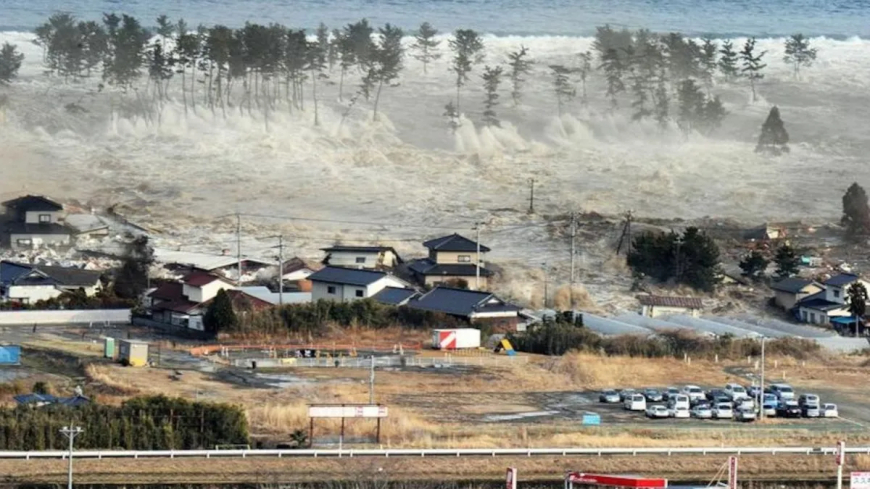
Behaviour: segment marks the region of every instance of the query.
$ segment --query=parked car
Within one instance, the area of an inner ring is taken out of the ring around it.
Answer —
[[[777,399],[776,395],[775,395],[771,393],[764,393],[763,395],[762,402],[763,404],[768,403],[774,403],[774,404],[778,403],[778,399]]]
[[[754,408],[747,408],[741,407],[736,410],[735,417],[736,421],[743,421],[745,422],[750,421],[754,421],[756,418],[756,413]]]
[[[648,402],[663,402],[663,395],[658,389],[648,388],[643,391],[645,397]]]
[[[625,401],[631,396],[638,392],[634,389],[628,388],[626,389],[622,389],[619,393],[620,397],[620,401],[624,402]]]
[[[734,401],[733,404],[735,409],[739,409],[743,408],[755,411],[755,402],[752,398],[744,397],[745,398],[740,398]]]
[[[801,417],[801,409],[797,401],[791,400],[781,400],[777,407],[777,416],[784,417]]]
[[[778,404],[774,401],[772,402],[764,402],[763,407],[764,416],[769,417],[775,417],[777,414],[777,408]]]
[[[748,397],[748,395],[744,387],[739,384],[734,383],[726,384],[724,391],[725,391],[725,395],[729,397],[732,401],[736,401],[743,398]]]
[[[599,396],[599,401],[603,403],[620,403],[620,395],[616,390],[612,389],[608,389],[601,392]]]
[[[821,414],[822,412],[822,417],[829,418],[838,418],[838,408],[836,404],[830,403],[825,403],[822,407]]]
[[[705,397],[704,391],[700,387],[693,385],[687,385],[682,388],[681,393],[689,397],[690,403],[692,403]]]
[[[745,387],[748,396],[754,399],[759,397],[762,391],[761,387],[757,385],[751,385]]]
[[[677,395],[680,394],[680,390],[678,388],[674,387],[669,387],[664,391],[663,396],[663,400],[665,401],[669,401],[672,397]]]
[[[715,397],[712,401],[712,405],[723,404],[731,404],[732,402],[731,398],[727,396],[723,395]]]
[[[683,406],[679,406],[669,410],[669,413],[671,417],[679,419],[684,418],[690,418],[690,410]]]
[[[770,392],[776,396],[780,400],[792,400],[796,397],[793,389],[789,384],[778,383],[780,384],[772,384],[770,387]]]
[[[718,419],[731,419],[733,416],[733,412],[732,408],[731,403],[719,403],[712,409],[713,418]]]
[[[798,398],[798,402],[801,407],[809,405],[819,408],[821,403],[818,395],[813,394],[803,394]]]
[[[709,406],[710,405],[704,404],[697,404],[691,411],[692,416],[699,419],[712,419],[712,411]]]
[[[810,418],[817,418],[821,416],[821,410],[819,405],[808,404],[804,404],[801,408],[801,413],[803,417]]]
[[[642,394],[634,393],[624,401],[624,409],[632,411],[645,411],[647,407],[645,398]]]
[[[682,407],[689,409],[691,408],[689,398],[686,394],[678,394],[669,399],[668,404],[668,408],[671,409]]]
[[[666,418],[670,416],[669,412],[664,406],[660,405],[653,405],[646,408],[645,413],[647,417],[652,418]]]
[[[724,390],[720,389],[712,389],[706,392],[706,396],[707,400],[712,401],[714,401],[716,398],[725,396]]]

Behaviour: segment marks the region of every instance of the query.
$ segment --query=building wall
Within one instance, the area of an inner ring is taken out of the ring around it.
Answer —
[[[376,252],[359,252],[342,251],[338,252],[330,252],[328,265],[334,266],[363,269],[376,269],[380,264],[380,253]],[[366,262],[360,263],[356,262],[356,258],[363,258]]]
[[[12,249],[27,249],[39,245],[64,245],[70,243],[70,236],[62,234],[40,235],[18,234],[10,234],[10,244]],[[33,244],[28,245],[19,243],[19,240],[29,240]]]
[[[460,279],[467,281],[469,290],[478,290],[476,286],[476,278],[473,276],[469,277],[459,276],[430,275],[425,277],[424,284],[429,287],[434,287],[438,285],[444,285],[446,282]],[[487,290],[488,288],[488,277],[482,276],[480,278],[480,285],[479,290]]]
[[[92,286],[85,287],[77,286],[58,286],[61,290],[68,291],[76,291],[82,289],[84,290],[87,296],[91,297],[97,294],[97,292],[101,290],[102,285],[98,283]]]
[[[55,287],[46,285],[36,286],[32,286],[12,285],[7,288],[7,297],[9,300],[18,301],[29,304],[34,304],[41,300],[46,300],[58,297],[62,292]]]
[[[648,317],[654,318],[671,315],[689,315],[693,317],[698,317],[700,312],[698,309],[692,309],[677,307],[651,306],[644,305],[642,308],[642,315]]]
[[[37,211],[29,211],[25,213],[25,222],[27,223],[36,224],[41,223],[40,218],[39,220],[40,215],[48,215],[50,220],[48,222],[54,223],[58,223],[62,221],[63,213],[62,211],[53,212]]]
[[[850,284],[843,287],[838,287],[830,286],[826,287],[826,298],[828,301],[843,304],[848,303],[848,288],[852,285]],[[870,283],[863,280],[858,281],[870,292]]]
[[[118,346],[119,360],[126,360],[130,366],[139,367],[146,365],[148,362],[148,344],[140,343],[132,343],[127,341],[121,340]]]
[[[433,258],[430,253],[430,258],[440,264],[454,264],[458,263],[471,264],[475,263],[477,254],[475,251],[467,252],[444,252],[438,251]],[[480,253],[481,267],[484,266],[486,258],[486,253],[482,252]],[[467,256],[470,260],[461,262],[459,260],[459,256]]]
[[[184,283],[182,293],[187,297],[189,301],[199,303],[205,302],[215,297],[219,291],[223,289],[228,290],[236,289],[233,285],[227,283],[221,280],[215,280],[201,287],[191,286]]]
[[[316,281],[312,283],[312,301],[316,301],[322,299],[346,302],[350,302],[364,298],[370,298],[382,290],[387,287],[393,287],[404,288],[406,284],[390,276],[386,276],[367,286],[346,285],[321,282]],[[334,293],[330,294],[329,287],[334,287]],[[357,296],[357,291],[361,291],[363,296]]]
[[[826,311],[819,311],[802,307],[799,307],[799,313],[802,321],[812,324],[825,325],[830,324],[830,319],[834,317],[841,317],[850,315],[847,309],[842,308]]]

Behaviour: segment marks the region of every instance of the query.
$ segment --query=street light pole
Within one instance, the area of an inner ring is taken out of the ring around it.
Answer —
[[[760,389],[759,394],[760,398],[759,402],[760,412],[760,416],[763,420],[765,416],[764,409],[764,392],[765,370],[765,343],[766,337],[762,335],[761,340],[761,370]]]
[[[65,426],[59,431],[68,438],[69,442],[68,463],[68,489],[73,489],[73,450],[75,437],[82,433],[83,429],[77,426]]]

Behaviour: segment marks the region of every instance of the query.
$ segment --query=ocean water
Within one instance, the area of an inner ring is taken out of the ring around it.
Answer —
[[[322,21],[330,26],[340,26],[366,16],[376,24],[391,23],[410,30],[427,20],[443,31],[459,28],[472,28],[495,35],[590,35],[596,26],[607,23],[632,29],[643,27],[656,31],[677,31],[692,35],[777,37],[799,32],[809,36],[844,38],[852,36],[870,37],[870,0],[191,0],[3,0],[0,4],[0,30],[31,30],[54,12],[65,11],[87,19],[99,18],[103,12],[124,12],[152,22],[160,13],[175,18],[184,17],[190,25],[199,23],[238,26],[249,20],[255,22],[276,22],[295,27],[314,28]]]

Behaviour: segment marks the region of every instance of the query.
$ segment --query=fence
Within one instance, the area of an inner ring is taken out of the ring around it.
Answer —
[[[504,356],[456,357],[452,356],[436,357],[400,356],[375,356],[375,367],[410,367],[433,368],[470,367],[476,366],[497,367],[527,362],[528,356]],[[235,367],[251,368],[255,367],[260,368],[292,367],[303,368],[334,367],[347,368],[371,368],[371,357],[348,357],[294,358],[284,358],[236,359],[231,362]]]
[[[95,310],[38,310],[16,311],[0,311],[0,325],[66,324],[105,323],[115,323],[130,324],[131,309],[97,309]]]
[[[300,450],[247,449],[227,450],[155,450],[151,451],[93,450],[74,451],[74,458],[81,459],[125,458],[131,459],[148,458],[209,458],[290,457],[296,458],[363,457],[527,457],[547,456],[556,457],[615,455],[620,456],[669,456],[692,455],[698,456],[717,455],[815,455],[835,457],[837,451],[836,447],[707,447],[692,448],[565,448],[505,449],[404,449],[314,450],[310,449]],[[69,453],[65,451],[0,451],[0,459],[66,459]],[[845,447],[845,454],[870,454],[870,447]]]

